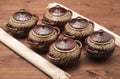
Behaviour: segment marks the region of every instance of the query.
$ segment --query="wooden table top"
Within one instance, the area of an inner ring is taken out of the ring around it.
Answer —
[[[91,19],[104,26],[110,30],[120,35],[120,17],[120,1],[118,0],[57,0],[56,2],[60,3],[70,8],[78,13],[87,17]],[[80,64],[76,66],[65,69],[65,71],[66,71],[72,75],[72,77],[71,79],[105,79],[119,79],[120,75],[120,48],[115,47],[117,48],[116,49],[114,53],[109,60],[102,62],[96,62],[89,59],[87,57],[85,53],[87,52],[83,51],[80,59]],[[7,47],[1,43],[0,44],[0,79],[50,79],[48,76],[31,64],[18,55]],[[44,1],[38,0],[1,0],[0,3],[0,28],[1,26],[4,30],[5,28],[6,23],[7,25],[8,20],[12,14],[20,9],[26,9],[31,12],[38,15],[41,21],[42,15],[43,14],[48,3],[53,2],[55,1],[53,0],[42,0]],[[19,38],[20,41],[26,45],[27,45],[24,39],[20,40]],[[40,21],[37,23],[41,23],[42,22]]]

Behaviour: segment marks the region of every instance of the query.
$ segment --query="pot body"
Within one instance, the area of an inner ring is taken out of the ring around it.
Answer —
[[[21,9],[19,12],[17,12],[14,14],[13,15],[9,20],[7,25],[6,26],[6,27],[9,33],[10,32],[13,36],[17,37],[21,37],[19,38],[23,37],[27,37],[29,32],[37,23],[39,19],[38,16],[34,15],[33,15],[29,13],[24,10]]]
[[[31,46],[33,49],[44,52],[47,52],[50,44],[54,42],[58,37],[59,33],[59,29],[54,29],[52,33],[47,35],[44,35],[44,36],[36,34],[33,30],[30,31],[28,36],[27,41]]]
[[[82,46],[81,47],[82,44],[81,43],[77,41],[76,44],[76,45],[73,49],[69,50],[65,50],[59,49],[55,46],[55,43],[52,43],[52,45],[50,45],[49,51],[47,55],[48,59],[54,64],[61,67],[69,67],[73,65],[78,64],[79,59],[81,54],[81,50]]]
[[[94,59],[102,60],[107,59],[112,55],[115,49],[115,45],[114,38],[111,38],[111,40],[107,42],[101,43],[100,43],[93,41],[89,36],[85,41],[85,49],[87,52],[89,57],[93,58]]]
[[[94,24],[93,23],[79,17],[75,19],[72,19],[75,20],[79,21],[79,22],[75,24],[76,23],[72,24],[77,27],[72,27],[72,25],[70,23],[72,20],[69,22],[65,25],[65,31],[63,33],[64,36],[70,37],[76,40],[78,40],[82,42],[84,42],[85,38],[93,32],[94,28]],[[86,27],[82,27],[82,26],[86,25],[84,23],[80,23],[82,22],[78,20],[84,20],[88,22],[88,25]],[[78,25],[79,28],[77,28]],[[84,25],[83,25],[83,24],[84,24]],[[80,27],[80,26],[81,26],[81,27]]]
[[[42,22],[53,26],[56,27],[58,27],[62,32],[64,29],[64,25],[70,20],[72,16],[72,12],[68,10],[67,10],[64,8],[58,5],[54,7],[49,9],[44,13],[43,17]]]

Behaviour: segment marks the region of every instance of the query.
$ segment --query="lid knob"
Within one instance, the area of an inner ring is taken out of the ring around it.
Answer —
[[[55,5],[56,9],[60,8],[60,5],[56,5],[56,7]]]
[[[43,23],[42,22],[41,26],[44,30],[45,28],[45,24]]]
[[[77,16],[79,17],[75,18],[79,21],[81,21],[81,17]]]
[[[25,12],[25,9],[21,9],[20,12]]]
[[[99,31],[99,35],[102,36],[104,32],[101,28]]]
[[[66,44],[67,41],[67,37],[64,37],[63,40]]]

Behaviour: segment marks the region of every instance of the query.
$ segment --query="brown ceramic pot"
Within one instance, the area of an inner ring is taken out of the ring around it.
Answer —
[[[6,26],[7,30],[11,33],[14,35],[12,36],[19,37],[26,37],[31,29],[36,25],[39,18],[35,15],[34,15],[27,11],[24,10],[26,9],[21,9],[21,10],[13,14],[9,20],[7,25]]]
[[[71,37],[74,39],[80,40],[82,43],[88,35],[93,32],[94,26],[95,25],[91,22],[85,19],[78,17],[77,18],[71,19],[65,26],[65,31],[63,33],[64,36]]]
[[[96,59],[106,59],[111,56],[115,48],[115,41],[114,37],[109,34],[106,32],[102,30],[98,30],[100,31],[93,32],[90,36],[88,36],[85,42],[85,48],[88,53],[89,56]]]
[[[59,28],[50,26],[51,25],[47,25],[43,23],[41,24],[36,26],[30,31],[28,36],[27,41],[32,47],[39,50],[40,51],[47,51],[50,44],[56,40],[60,32]]]
[[[72,16],[72,12],[68,10],[67,10],[64,8],[58,5],[56,5],[56,6],[49,9],[44,13],[43,18],[43,22],[47,24],[51,24],[50,25],[58,27],[62,30],[64,29],[64,25],[70,20]]]
[[[76,40],[74,42],[74,40],[70,38],[64,37],[65,38],[61,38],[57,40],[53,43],[50,45],[49,52],[47,55],[47,56],[51,62],[59,66],[65,66],[76,65],[74,64],[78,63],[79,58],[81,54],[81,50],[82,46],[81,42]]]

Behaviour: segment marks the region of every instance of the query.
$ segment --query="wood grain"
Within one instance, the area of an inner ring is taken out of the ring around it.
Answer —
[[[91,19],[104,26],[110,30],[120,35],[120,22],[119,24],[120,18],[120,1],[118,0],[95,0],[57,0],[57,2],[62,4],[85,16]],[[120,52],[119,54],[120,48],[116,48],[115,52],[109,60],[102,62],[98,62],[91,60],[86,56],[86,52],[83,50],[79,64],[73,67],[72,67],[65,69],[63,70],[65,70],[72,75],[72,78],[71,79],[105,79],[119,79],[120,75]],[[14,52],[1,43],[0,44],[0,79],[39,79],[50,79],[49,77],[22,58]],[[4,30],[5,28],[5,26],[8,20],[12,14],[22,8],[24,8],[33,13],[38,15],[41,20],[42,18],[42,14],[43,14],[48,3],[53,2],[55,1],[53,0],[43,0],[45,1],[37,0],[1,0],[0,3],[0,28],[1,26]],[[26,43],[25,39],[19,39],[21,42],[28,46]],[[44,54],[39,54],[44,56],[46,55]],[[41,23],[41,21],[37,22],[40,23]]]

